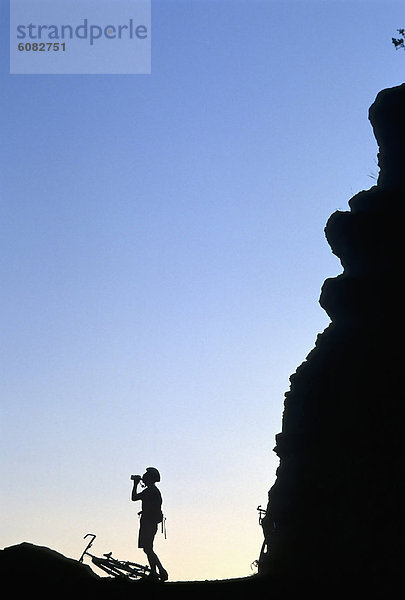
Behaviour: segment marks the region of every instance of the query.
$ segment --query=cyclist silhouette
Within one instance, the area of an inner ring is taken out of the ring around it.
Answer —
[[[154,538],[158,527],[158,523],[162,522],[163,516],[161,509],[162,501],[161,493],[155,484],[160,481],[160,475],[158,470],[153,467],[148,467],[142,477],[138,476],[132,476],[133,482],[133,487],[131,497],[132,501],[142,500],[142,507],[138,543],[138,547],[143,549],[148,559],[152,579],[157,577],[156,568],[159,572],[159,579],[165,582],[168,578],[168,573],[163,567],[153,548]],[[141,480],[146,487],[143,491],[137,493],[137,487]]]

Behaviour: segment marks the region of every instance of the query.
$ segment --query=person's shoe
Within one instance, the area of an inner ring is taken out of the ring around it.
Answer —
[[[161,569],[159,573],[159,577],[162,582],[167,581],[168,577],[168,574],[166,570],[165,569]]]

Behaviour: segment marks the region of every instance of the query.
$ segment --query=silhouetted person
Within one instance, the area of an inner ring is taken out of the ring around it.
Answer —
[[[142,477],[140,476],[132,476],[134,483],[131,497],[132,501],[142,500],[142,507],[138,543],[138,547],[143,549],[148,559],[152,577],[157,577],[156,568],[159,572],[159,577],[161,581],[165,581],[169,578],[167,572],[163,567],[153,548],[154,538],[158,527],[158,523],[162,522],[163,516],[161,509],[162,501],[161,494],[155,483],[160,481],[160,475],[158,470],[153,467],[148,467]],[[142,480],[146,488],[138,494],[137,487],[141,480]]]

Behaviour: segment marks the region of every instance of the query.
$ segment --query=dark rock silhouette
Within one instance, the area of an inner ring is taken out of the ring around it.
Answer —
[[[405,192],[405,84],[379,93],[368,112],[379,147],[378,157],[380,172],[377,185],[356,195],[349,201],[350,211],[336,211],[329,219],[325,230],[327,241],[342,263],[343,273],[324,282],[319,302],[331,318],[331,324],[317,339],[315,346],[305,361],[290,378],[291,386],[285,397],[282,431],[276,437],[276,452],[280,458],[276,481],[269,493],[269,502],[263,527],[268,549],[260,563],[259,576],[219,582],[151,583],[100,579],[84,566],[53,551],[28,544],[7,548],[1,552],[2,577],[4,588],[21,595],[41,592],[41,597],[52,598],[64,593],[81,598],[121,598],[166,596],[199,598],[211,593],[230,598],[240,593],[258,597],[286,598],[309,593],[329,598],[337,593],[341,598],[357,590],[360,597],[369,597],[375,592],[401,589],[404,557],[403,508],[405,504],[403,454],[405,407],[402,374],[404,359],[403,293],[401,288],[404,258],[403,235]]]
[[[75,560],[67,558],[55,551],[48,548],[24,542],[18,545],[6,548],[0,552],[1,579],[5,590],[9,584],[13,596],[19,597],[28,592],[43,592],[52,590],[72,594],[82,593],[87,594],[96,589],[100,578],[87,566],[82,564]]]
[[[405,258],[403,226],[405,207],[405,84],[380,92],[368,113],[379,147],[378,159],[380,170],[377,186],[356,195],[349,201],[350,211],[336,211],[328,220],[325,233],[332,250],[341,260],[343,274],[325,281],[319,302],[331,318],[331,324],[317,339],[315,347],[290,379],[291,385],[286,395],[281,433],[276,436],[276,452],[280,459],[276,482],[270,491],[264,531],[269,546],[259,571],[273,577],[294,579],[318,585],[332,581],[351,582],[370,588],[401,582],[404,561],[403,510],[405,500],[403,456],[405,403],[403,381],[403,292],[401,286]]]

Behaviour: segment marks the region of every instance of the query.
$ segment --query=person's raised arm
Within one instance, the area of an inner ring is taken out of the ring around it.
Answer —
[[[136,476],[132,476],[133,482],[133,487],[131,496],[131,500],[134,501],[135,501],[141,498],[141,493],[138,493],[137,491],[137,487],[141,479],[141,477]]]

